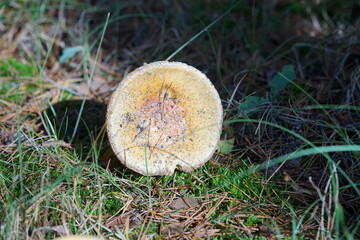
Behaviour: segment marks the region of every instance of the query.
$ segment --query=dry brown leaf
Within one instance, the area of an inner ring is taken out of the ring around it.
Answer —
[[[273,231],[268,227],[266,226],[260,226],[259,229],[259,231],[263,233],[266,237],[270,237],[273,235]]]
[[[128,217],[123,216],[119,216],[115,218],[110,221],[109,221],[104,225],[109,228],[116,226],[120,226],[125,225],[127,218],[130,218]]]
[[[185,232],[184,227],[183,225],[175,223],[173,223],[171,224],[165,225],[162,230],[163,234],[164,234],[170,237],[170,236],[179,235],[183,234]]]
[[[198,206],[199,204],[198,200],[192,197],[182,197],[172,201],[169,205],[169,207],[174,210],[183,210]]]
[[[217,235],[222,230],[218,229],[208,229],[202,228],[200,229],[194,233],[194,238],[197,239],[203,239],[208,237]]]
[[[141,220],[137,217],[139,216],[134,216],[134,217],[130,215],[121,215],[119,216],[114,218],[109,221],[105,224],[106,227],[111,228],[115,227],[116,226],[121,227],[125,227],[127,223],[129,228],[133,228],[137,226],[137,225],[140,221]]]

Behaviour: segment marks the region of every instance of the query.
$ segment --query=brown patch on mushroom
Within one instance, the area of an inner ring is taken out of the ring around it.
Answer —
[[[139,117],[139,124],[136,126],[140,132],[136,136],[140,144],[149,146],[150,148],[164,148],[170,144],[176,144],[177,139],[181,138],[187,131],[187,125],[185,119],[185,113],[181,106],[172,99],[166,97],[167,93],[162,97],[150,99],[142,105],[137,113]]]
[[[125,77],[111,97],[107,114],[107,129],[111,145],[116,155],[122,163],[131,169],[144,175],[171,175],[176,168],[186,171],[191,171],[203,165],[212,155],[216,149],[220,137],[222,120],[222,108],[219,96],[214,87],[204,74],[194,68],[183,63],[162,61],[145,65],[135,70]]]

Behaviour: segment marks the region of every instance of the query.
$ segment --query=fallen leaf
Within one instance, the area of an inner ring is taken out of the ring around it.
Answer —
[[[122,227],[126,225],[128,221],[129,227],[129,228],[133,228],[137,226],[137,225],[140,221],[139,217],[134,215],[121,215],[112,219],[105,224],[106,227],[111,228],[116,227],[114,226]]]
[[[258,112],[261,110],[261,106],[268,102],[267,101],[265,98],[256,96],[249,96],[239,105],[239,109],[242,116],[243,115],[249,117]]]
[[[169,207],[174,210],[183,210],[198,206],[199,204],[198,200],[192,197],[182,197],[172,201],[169,205]]]
[[[291,82],[295,79],[296,75],[294,70],[294,66],[292,65],[287,65],[283,67],[282,71],[275,76],[270,83],[271,92],[273,95],[274,96],[278,96],[281,91],[285,89],[289,82]]]
[[[259,229],[266,237],[271,237],[273,234],[273,232],[269,227],[265,226],[260,226]]]
[[[185,232],[184,227],[180,224],[173,223],[171,224],[165,225],[162,230],[163,234],[167,235],[168,236],[180,235],[184,233]]]
[[[219,143],[219,152],[224,154],[228,154],[232,151],[235,139],[236,138],[230,138],[232,139],[225,140],[221,140]]]
[[[126,220],[127,218],[123,216],[119,216],[109,221],[104,225],[109,228],[116,226],[121,226],[125,224],[126,222]]]
[[[194,238],[192,239],[202,239],[210,237],[210,236],[214,236],[219,234],[221,230],[219,229],[208,229],[202,228],[200,229],[194,233]]]

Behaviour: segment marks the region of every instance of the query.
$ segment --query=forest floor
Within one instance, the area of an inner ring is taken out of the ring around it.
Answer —
[[[360,6],[356,0],[278,1],[148,1],[48,0],[42,1],[20,0],[0,1],[0,235],[4,239],[48,239],[71,234],[99,236],[110,239],[360,239]],[[171,176],[146,177],[126,169],[111,155],[105,128],[106,107],[111,94],[125,75],[143,64],[166,59],[187,63],[206,74],[218,91],[223,102],[224,120],[220,148],[204,166],[188,173],[177,171]]]

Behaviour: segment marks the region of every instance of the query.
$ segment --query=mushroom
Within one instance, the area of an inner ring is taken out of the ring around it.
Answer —
[[[220,138],[223,114],[221,101],[218,93],[208,78],[201,72],[195,68],[183,63],[177,62],[160,61],[147,64],[135,70],[127,75],[112,94],[107,111],[107,131],[112,149],[119,160],[127,167],[143,175],[153,176],[158,175],[171,175],[176,168],[183,171],[189,172],[205,164],[211,157],[216,149]]]

